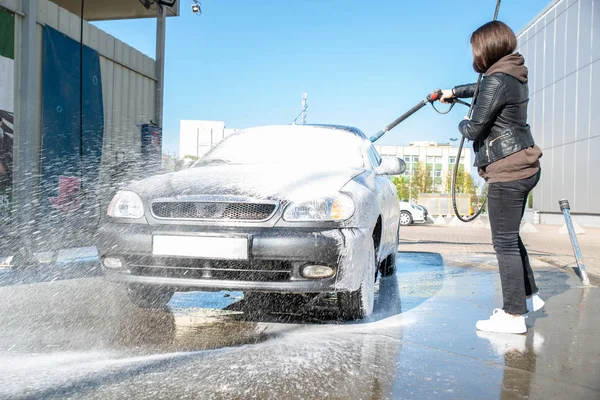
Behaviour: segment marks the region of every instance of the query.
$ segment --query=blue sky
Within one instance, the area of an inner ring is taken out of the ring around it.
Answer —
[[[289,124],[300,111],[302,91],[308,91],[308,123],[330,123],[356,126],[368,134],[376,132],[422,99],[429,91],[475,81],[477,76],[472,70],[469,37],[471,32],[493,16],[496,0],[377,0],[373,2],[346,0],[202,0],[203,15],[197,16],[190,12],[191,0],[181,0],[181,16],[167,19],[164,128],[164,151],[178,152],[179,120],[184,119],[224,120],[230,129],[270,124]],[[457,124],[466,113],[466,108],[458,106],[449,115],[438,115],[428,106],[382,138],[378,144],[407,144],[415,139],[448,142],[449,137],[458,137]],[[97,22],[98,27],[152,57],[155,53],[155,19]],[[551,0],[503,0],[499,19],[507,23],[517,32],[543,9]]]

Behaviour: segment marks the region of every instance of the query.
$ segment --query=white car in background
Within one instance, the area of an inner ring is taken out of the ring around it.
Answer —
[[[400,222],[401,225],[410,225],[414,223],[423,223],[427,221],[428,217],[428,212],[426,208],[422,206],[418,205],[414,203],[404,201],[400,201],[400,207],[401,211]]]

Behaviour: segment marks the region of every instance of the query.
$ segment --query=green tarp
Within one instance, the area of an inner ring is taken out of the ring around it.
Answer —
[[[0,56],[2,56],[10,59],[14,59],[14,42],[15,28],[14,15],[0,8]]]

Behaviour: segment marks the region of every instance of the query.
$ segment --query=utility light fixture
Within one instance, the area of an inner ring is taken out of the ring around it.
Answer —
[[[139,0],[140,3],[147,9],[149,9],[151,5],[155,3],[159,5],[169,7],[173,7],[175,4],[177,0]]]
[[[160,5],[169,7],[173,7],[177,0],[157,0],[157,3]]]
[[[140,3],[148,10],[153,2],[153,0],[139,0]]]

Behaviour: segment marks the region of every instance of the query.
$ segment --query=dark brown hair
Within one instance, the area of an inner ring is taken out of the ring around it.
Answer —
[[[473,55],[473,67],[477,73],[484,73],[495,63],[505,56],[511,54],[516,50],[517,44],[517,39],[515,33],[505,23],[498,21],[493,21],[483,25],[472,34],[470,42],[472,47]]]

